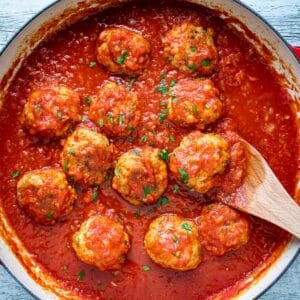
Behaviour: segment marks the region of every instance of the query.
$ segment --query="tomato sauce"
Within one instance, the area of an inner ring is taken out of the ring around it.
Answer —
[[[97,201],[92,201],[93,188],[77,189],[79,197],[71,214],[52,226],[42,226],[34,223],[17,204],[16,193],[17,178],[10,176],[17,169],[21,175],[27,171],[49,166],[58,166],[62,147],[60,141],[39,139],[29,134],[21,125],[19,119],[28,95],[33,90],[53,83],[65,85],[81,94],[85,113],[81,126],[93,126],[87,118],[88,106],[83,99],[96,95],[105,80],[117,80],[129,85],[139,94],[143,115],[138,129],[132,136],[113,140],[119,154],[135,146],[140,146],[144,143],[172,151],[189,130],[168,126],[168,122],[159,123],[156,118],[162,110],[160,103],[165,97],[155,89],[164,77],[167,83],[187,76],[172,68],[163,58],[161,38],[172,26],[186,21],[213,28],[215,32],[215,41],[219,54],[218,68],[211,78],[221,93],[225,106],[224,117],[233,119],[241,136],[256,147],[264,156],[289,193],[293,194],[296,182],[297,162],[296,122],[290,107],[290,100],[286,92],[280,87],[279,82],[267,63],[241,35],[207,9],[192,5],[175,3],[171,1],[157,3],[151,0],[109,10],[81,21],[58,33],[34,51],[24,63],[11,85],[0,114],[0,152],[1,176],[0,195],[1,203],[14,230],[34,259],[64,287],[87,299],[204,299],[230,289],[262,265],[289,237],[283,230],[251,216],[251,231],[249,243],[239,249],[219,257],[210,255],[203,249],[203,261],[196,270],[185,272],[178,272],[160,268],[149,259],[143,247],[143,238],[151,220],[163,213],[177,213],[188,218],[199,217],[202,206],[210,199],[187,191],[170,174],[168,187],[164,195],[170,201],[166,204],[138,208],[123,200],[111,187],[111,177],[99,188]],[[132,238],[132,246],[124,267],[118,272],[101,272],[95,267],[80,262],[71,246],[70,238],[91,211],[101,209],[123,221]],[[95,48],[99,32],[111,25],[124,25],[142,32],[152,44],[151,62],[143,74],[133,84],[130,77],[114,76],[100,66],[90,63],[96,61]],[[176,183],[180,190],[175,194],[173,190]],[[145,271],[143,266],[149,266],[150,270]]]

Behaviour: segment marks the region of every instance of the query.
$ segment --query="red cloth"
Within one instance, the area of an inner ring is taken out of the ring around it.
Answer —
[[[293,47],[295,46],[292,47],[294,51],[299,58],[300,60],[300,48],[298,47]]]

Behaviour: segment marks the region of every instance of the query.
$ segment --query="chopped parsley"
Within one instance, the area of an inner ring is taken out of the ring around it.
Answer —
[[[179,240],[178,240],[177,236],[174,235],[172,239],[174,243],[179,244]]]
[[[119,125],[122,126],[123,124],[124,119],[124,115],[122,113],[119,117]]]
[[[114,123],[114,116],[112,114],[108,113],[107,116],[108,121],[112,124]]]
[[[170,83],[170,87],[174,87],[176,84],[176,82],[173,78]]]
[[[144,196],[145,199],[150,193],[151,189],[149,186],[145,186],[143,190]]]
[[[181,227],[187,231],[192,231],[192,227],[187,223],[183,223]]]
[[[101,129],[104,125],[104,122],[102,118],[101,118],[98,123]]]
[[[127,132],[128,131],[132,131],[135,130],[135,127],[126,127]]]
[[[53,220],[53,213],[49,212],[47,214],[47,219],[51,220],[52,218]]]
[[[201,65],[205,67],[209,66],[213,63],[209,60],[205,60],[207,59],[201,61]]]
[[[167,116],[168,112],[168,109],[166,108],[164,109],[159,113],[158,117],[158,121],[161,123],[164,121]]]
[[[179,186],[178,185],[174,185],[173,189],[173,193],[177,193],[179,190]]]
[[[193,71],[197,69],[197,65],[193,64],[190,64],[186,67],[189,67],[187,68]]]
[[[191,48],[190,46],[190,50],[193,52],[196,52],[197,48],[193,46]]]
[[[141,156],[141,152],[140,151],[135,149],[134,151],[133,149],[133,153],[137,156]]]
[[[149,208],[145,213],[147,215],[151,215],[149,214],[153,213],[153,208]]]
[[[86,104],[89,104],[87,105],[91,104],[92,100],[90,97],[86,97],[85,100]]]
[[[97,186],[93,192],[92,196],[92,200],[95,202],[97,200],[98,196],[98,189],[99,189]]]
[[[141,211],[139,208],[135,213],[135,217],[138,218],[141,216]]]
[[[128,51],[127,50],[123,50],[122,53],[122,55],[121,56],[117,58],[116,62],[120,65],[123,65],[125,62],[128,55]]]
[[[66,158],[63,163],[63,168],[66,172],[68,170],[69,166],[69,162]]]
[[[194,103],[192,106],[193,115],[194,114],[196,116],[200,115],[199,114],[197,107]]]
[[[148,138],[146,135],[143,135],[140,139],[139,141],[140,143],[147,142]]]
[[[68,266],[67,265],[63,265],[62,269],[63,267],[63,270],[67,270],[68,268]]]
[[[156,204],[156,208],[159,208],[169,203],[169,199],[166,197],[160,197],[157,202]]]
[[[157,91],[161,93],[165,96],[167,93],[168,95],[169,89],[170,88],[163,86],[158,86],[156,87],[156,91]]]
[[[182,167],[180,167],[179,170],[180,177],[182,182],[185,183],[187,183],[189,178],[188,174],[184,168]]]
[[[96,66],[96,62],[95,61],[91,61],[89,64],[89,67],[92,68]]]
[[[170,142],[172,142],[172,144],[175,140],[174,134],[173,136],[172,133],[169,137]]]
[[[68,148],[67,153],[71,155],[75,155],[75,151],[73,149],[69,149]]]
[[[82,281],[85,277],[85,272],[82,270],[81,270],[78,275],[77,279],[78,281]]]
[[[115,171],[115,175],[118,179],[119,178],[121,169],[119,168],[121,167],[116,167]]]
[[[165,77],[166,79],[167,74],[165,73],[161,73],[160,77],[164,79]]]
[[[166,149],[162,149],[159,154],[159,157],[166,162],[170,161],[169,160],[168,154],[169,156],[169,154],[167,150]]]
[[[17,178],[20,174],[19,170],[14,170],[16,171],[11,172],[11,174],[10,174],[12,178]]]
[[[143,271],[145,271],[146,272],[151,270],[151,268],[149,266],[145,265],[143,267]]]
[[[62,114],[63,113],[59,110],[58,109],[56,116],[57,114],[57,116],[61,121],[63,119]]]
[[[126,88],[126,90],[127,92],[131,91],[132,87],[132,86],[136,80],[136,78],[132,78],[129,80],[129,84]]]

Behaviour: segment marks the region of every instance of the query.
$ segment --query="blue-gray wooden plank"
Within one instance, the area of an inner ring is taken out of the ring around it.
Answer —
[[[260,14],[284,36],[289,43],[300,46],[300,0],[244,0],[244,2]],[[0,51],[13,35],[17,31],[33,16],[42,9],[48,5],[54,2],[54,0],[0,0]],[[296,300],[300,299],[300,257],[298,257],[294,263],[279,281],[266,293],[259,298],[262,300]],[[24,288],[11,277],[4,268],[0,266],[0,300],[32,300],[33,298]]]

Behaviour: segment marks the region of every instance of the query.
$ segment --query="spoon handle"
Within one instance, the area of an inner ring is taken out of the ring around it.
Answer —
[[[300,208],[287,192],[284,188],[259,152],[254,148],[248,145],[248,175],[245,183],[245,187],[248,199],[251,199],[243,209],[249,213],[269,221],[288,231],[299,239],[300,239]]]

